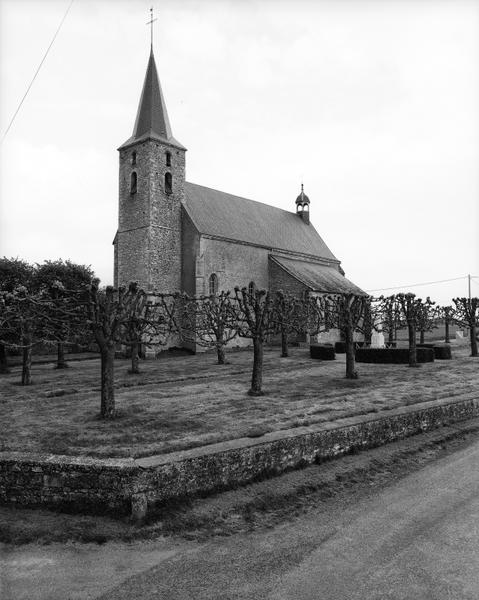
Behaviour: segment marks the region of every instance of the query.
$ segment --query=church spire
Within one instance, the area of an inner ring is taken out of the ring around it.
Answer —
[[[144,82],[132,136],[121,147],[129,146],[139,141],[143,141],[147,139],[156,139],[181,149],[185,149],[172,135],[172,133],[165,102],[159,79],[153,51],[152,38],[151,39],[151,49]]]
[[[148,65],[133,132],[133,138],[137,139],[145,135],[158,136],[166,140],[172,139],[172,134],[165,102],[159,81],[156,65],[153,52],[153,47],[151,50]]]

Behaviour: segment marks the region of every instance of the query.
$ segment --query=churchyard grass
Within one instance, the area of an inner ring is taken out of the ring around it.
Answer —
[[[265,348],[264,397],[247,396],[251,374],[252,352],[248,350],[228,353],[229,365],[215,365],[215,355],[209,353],[195,356],[169,356],[141,362],[142,374],[128,375],[129,360],[117,360],[115,367],[116,402],[119,418],[107,421],[99,419],[99,359],[71,363],[68,370],[55,370],[52,363],[33,365],[33,385],[24,387],[18,384],[20,367],[13,367],[10,374],[0,377],[0,419],[2,423],[0,450],[99,457],[138,457],[164,453],[242,437],[257,437],[266,432],[335,420],[359,414],[377,413],[398,407],[443,398],[458,398],[479,390],[479,371],[477,359],[469,357],[469,345],[453,347],[453,359],[424,364],[419,369],[411,369],[406,365],[386,365],[358,364],[359,380],[344,379],[344,355],[337,355],[335,362],[309,359],[309,348],[293,348],[289,358],[279,358],[280,347]]]

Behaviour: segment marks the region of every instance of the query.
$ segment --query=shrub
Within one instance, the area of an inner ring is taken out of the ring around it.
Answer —
[[[346,353],[346,342],[342,341],[338,341],[337,343],[336,341],[334,347],[335,353],[341,354],[342,353]],[[367,345],[366,342],[362,341],[355,341],[354,345],[356,349],[359,348],[363,347]]]
[[[335,351],[334,347],[330,344],[310,344],[310,354],[311,358],[319,359],[324,360],[335,360]]]
[[[409,363],[409,348],[359,348],[356,352],[356,362],[377,363],[384,363],[405,364]],[[417,362],[420,363],[434,361],[434,349],[429,348],[417,347]]]
[[[451,350],[450,346],[445,344],[443,345],[437,345],[429,343],[421,344],[417,345],[418,348],[428,348],[433,349],[434,353],[434,358],[441,360],[447,360],[452,358]]]

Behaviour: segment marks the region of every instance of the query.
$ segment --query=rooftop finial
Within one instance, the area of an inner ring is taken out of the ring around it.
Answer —
[[[152,7],[148,10],[150,10],[150,21],[146,23],[148,24],[146,25],[150,25],[150,30],[151,46],[151,50],[153,47],[153,22],[157,20],[156,18],[153,18],[153,7]]]

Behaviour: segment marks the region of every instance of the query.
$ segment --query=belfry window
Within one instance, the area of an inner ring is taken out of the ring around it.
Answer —
[[[130,194],[132,194],[132,195],[137,193],[137,174],[134,170],[131,174],[130,185]]]
[[[256,290],[256,286],[254,282],[252,281],[251,281],[248,286],[248,293],[252,296],[254,295]]]
[[[167,194],[171,194],[172,192],[172,177],[171,173],[167,172],[165,175],[165,187],[164,187],[166,195]]]
[[[137,153],[135,152],[133,152],[131,156],[131,162],[132,166],[136,166],[137,162]]]
[[[210,275],[209,280],[209,295],[213,295],[217,294],[218,290],[218,279],[217,275],[214,273]]]
[[[171,154],[168,150],[165,155],[166,159],[166,166],[170,167],[171,165]]]

